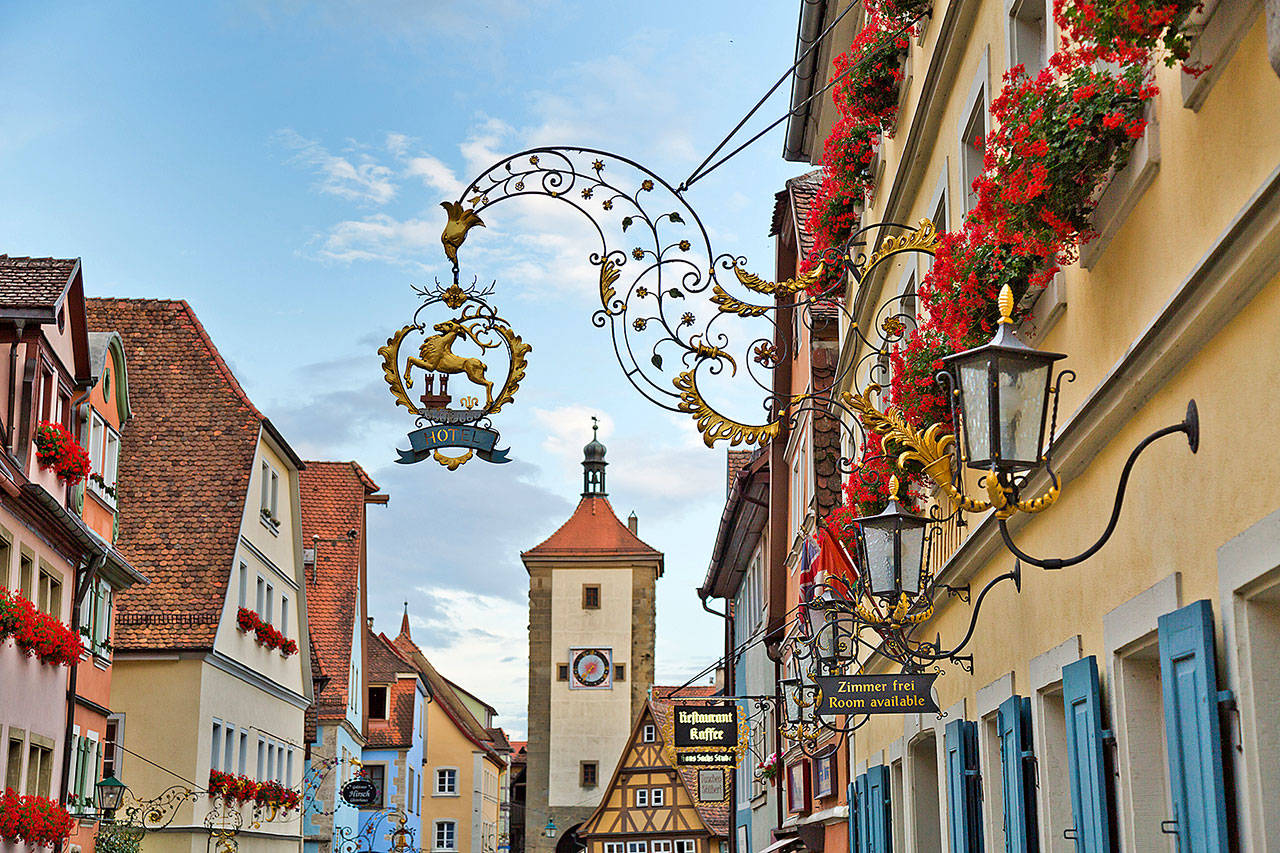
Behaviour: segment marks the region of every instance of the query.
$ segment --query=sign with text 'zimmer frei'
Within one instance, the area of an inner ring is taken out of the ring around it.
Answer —
[[[933,696],[932,687],[938,673],[920,674],[819,676],[814,679],[822,693],[816,712],[820,716],[843,716],[850,715],[937,712],[939,708]]]
[[[672,738],[677,765],[707,767],[733,767],[737,765],[744,745],[739,728],[738,706],[735,702],[692,705],[673,705],[672,710]]]

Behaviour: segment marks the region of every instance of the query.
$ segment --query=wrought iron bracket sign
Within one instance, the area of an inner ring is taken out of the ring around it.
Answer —
[[[936,712],[940,710],[933,696],[932,686],[939,673],[932,672],[918,674],[819,676],[815,679],[821,692],[815,713],[820,716],[840,716],[868,714],[894,714]]]
[[[676,766],[708,768],[737,767],[748,743],[747,723],[735,702],[707,704],[678,704],[672,706],[664,728],[664,751]]]

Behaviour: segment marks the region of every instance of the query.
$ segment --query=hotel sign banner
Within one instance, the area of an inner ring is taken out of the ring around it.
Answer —
[[[745,728],[736,703],[722,703],[690,705],[672,705],[666,729],[667,743],[671,744],[674,762],[678,766],[707,768],[718,767],[737,767],[746,744]]]
[[[931,689],[938,673],[917,674],[828,676],[818,676],[815,680],[822,694],[816,710],[819,716],[837,716],[875,714],[898,714],[940,711]]]

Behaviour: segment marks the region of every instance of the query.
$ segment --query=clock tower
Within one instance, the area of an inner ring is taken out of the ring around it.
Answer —
[[[520,555],[530,576],[528,749],[525,827],[527,853],[546,853],[558,849],[577,853],[577,848],[566,835],[591,816],[604,792],[638,713],[644,707],[654,676],[655,616],[655,585],[663,570],[663,554],[638,539],[635,514],[625,524],[617,518],[606,494],[606,447],[595,437],[584,448],[582,495],[573,515],[545,541]]]

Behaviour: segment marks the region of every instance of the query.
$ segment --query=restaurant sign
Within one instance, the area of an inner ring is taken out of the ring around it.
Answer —
[[[671,745],[668,754],[677,766],[694,767],[737,767],[747,741],[745,726],[736,703],[728,703],[673,705],[665,729],[666,743]]]
[[[822,694],[816,710],[819,716],[845,716],[850,715],[937,712],[939,708],[931,690],[938,673],[922,673],[919,674],[818,676],[815,680]]]

